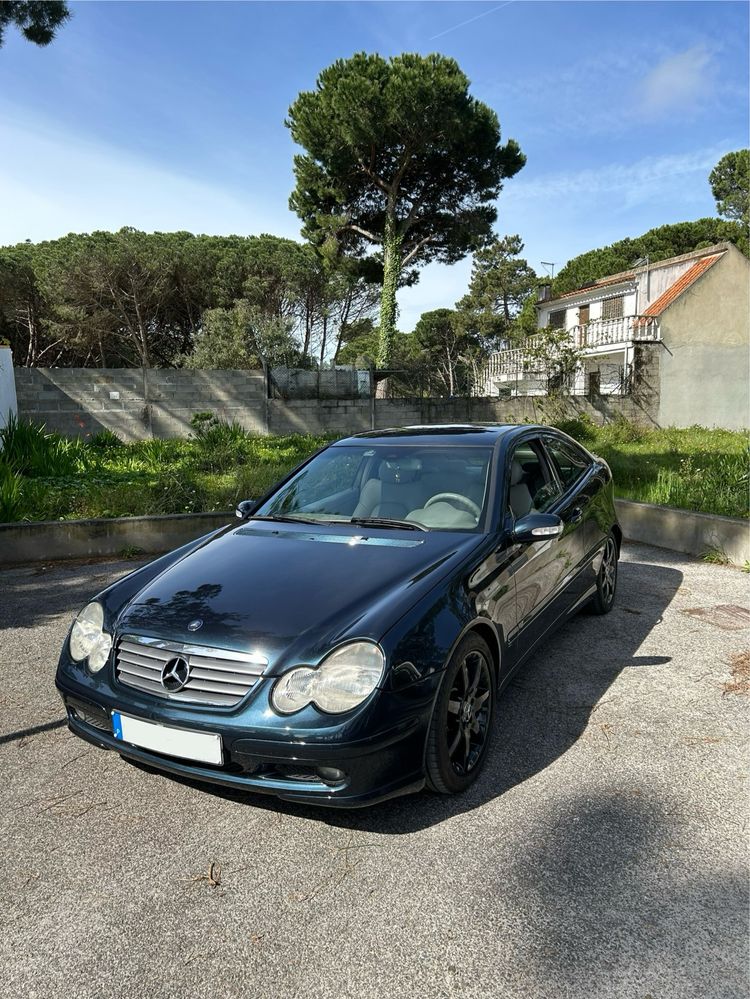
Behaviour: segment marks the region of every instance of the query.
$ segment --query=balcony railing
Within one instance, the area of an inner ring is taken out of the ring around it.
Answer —
[[[574,326],[570,331],[575,340],[576,346],[582,349],[591,348],[634,341],[656,341],[660,339],[658,318],[632,315],[613,319],[601,319],[593,320],[586,324]]]
[[[585,352],[606,346],[624,344],[639,341],[659,341],[660,335],[658,318],[632,315],[613,319],[593,320],[587,324],[574,326],[568,332],[576,348]],[[526,337],[523,346],[496,352],[488,359],[484,374],[489,378],[511,375],[516,376],[532,371],[541,372],[545,366],[542,360],[530,356],[530,352],[542,345],[544,340],[543,333]]]

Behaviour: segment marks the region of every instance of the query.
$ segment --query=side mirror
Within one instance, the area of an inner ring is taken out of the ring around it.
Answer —
[[[540,513],[530,513],[516,521],[513,531],[513,541],[519,543],[532,543],[559,536],[563,533],[564,526],[561,518],[556,515]]]
[[[239,501],[235,510],[236,517],[244,520],[252,514],[257,504],[257,500],[251,499],[244,499],[246,500]]]

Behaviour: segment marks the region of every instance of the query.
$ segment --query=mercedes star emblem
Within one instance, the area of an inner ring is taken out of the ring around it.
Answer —
[[[190,669],[188,661],[182,657],[175,657],[166,662],[161,673],[161,683],[165,690],[173,693],[182,689],[187,683],[189,679]]]

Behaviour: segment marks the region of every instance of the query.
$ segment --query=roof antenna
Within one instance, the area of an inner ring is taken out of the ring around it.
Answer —
[[[552,279],[554,278],[554,274],[555,262],[550,262],[540,261],[542,267],[544,267],[547,271],[547,275]]]

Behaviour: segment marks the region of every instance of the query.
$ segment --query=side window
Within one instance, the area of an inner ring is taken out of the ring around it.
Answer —
[[[533,512],[544,512],[550,507],[560,494],[559,486],[551,476],[538,441],[525,441],[514,449],[511,460],[510,484],[508,501],[511,511],[516,519]]]
[[[591,459],[583,452],[574,446],[554,438],[548,438],[545,442],[547,450],[559,474],[564,489],[566,489],[581,477],[591,464]]]

